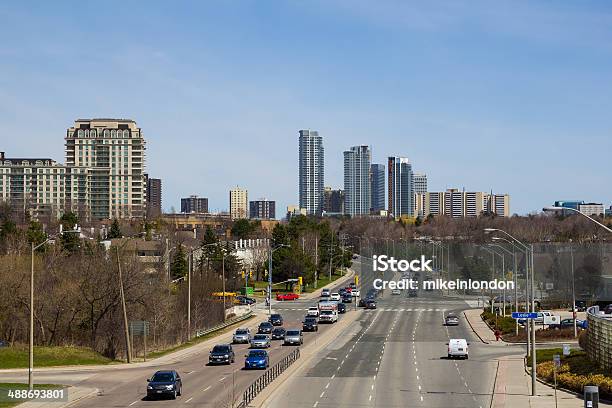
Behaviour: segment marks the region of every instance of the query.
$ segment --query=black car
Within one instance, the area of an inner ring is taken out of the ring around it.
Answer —
[[[209,365],[220,364],[229,364],[234,363],[235,359],[235,354],[233,348],[230,344],[223,344],[219,345],[215,345],[210,352],[209,357]]]
[[[240,295],[235,298],[239,303],[241,305],[252,305],[256,303],[256,299],[249,297],[241,295]]]
[[[346,305],[342,303],[340,303],[337,305],[337,309],[339,314],[343,314],[346,313]]]
[[[318,331],[318,323],[316,318],[312,317],[306,317],[303,323],[303,331]]]
[[[178,373],[174,370],[156,371],[152,378],[148,379],[147,392],[147,398],[156,398],[162,396],[168,396],[174,399],[182,394],[182,382]]]
[[[346,289],[343,288],[339,290],[338,293],[341,297],[343,297],[348,293]]]
[[[374,301],[374,296],[368,295],[364,298],[361,298],[359,301],[358,306],[361,307],[366,307],[367,303],[370,301]]]
[[[273,326],[282,326],[283,324],[283,319],[281,315],[279,314],[271,314],[268,320]]]
[[[284,340],[285,334],[286,334],[286,330],[284,328],[280,327],[276,327],[272,332],[271,336],[272,340]]]
[[[342,297],[342,303],[352,303],[352,299],[353,299],[351,294],[349,293]]]
[[[377,308],[376,301],[372,299],[367,301],[365,307],[367,309],[375,309]]]
[[[272,331],[274,327],[272,323],[268,322],[261,322],[258,328],[258,334],[270,334]]]

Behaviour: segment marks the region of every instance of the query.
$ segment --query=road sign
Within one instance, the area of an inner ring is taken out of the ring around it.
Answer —
[[[560,355],[556,354],[554,355],[553,356],[553,361],[556,367],[560,367],[561,366]]]
[[[512,312],[512,318],[517,319],[536,319],[538,314],[536,313],[538,312]]]
[[[569,356],[571,352],[569,344],[563,344],[563,355],[565,356]]]

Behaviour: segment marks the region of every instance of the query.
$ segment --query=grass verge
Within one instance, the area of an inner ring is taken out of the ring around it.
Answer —
[[[7,401],[7,395],[8,389],[19,389],[21,390],[28,389],[28,384],[22,383],[0,383],[0,408],[10,408],[16,406],[24,401],[23,400],[16,402],[11,401]],[[47,384],[34,384],[34,389],[58,389],[63,387],[61,385]]]
[[[34,346],[34,363],[36,367],[43,367],[73,365],[108,364],[113,362],[113,361],[86,347],[66,346],[56,346],[52,347],[40,346]],[[27,346],[23,345],[14,345],[16,346],[0,348],[0,369],[27,368],[29,359]]]

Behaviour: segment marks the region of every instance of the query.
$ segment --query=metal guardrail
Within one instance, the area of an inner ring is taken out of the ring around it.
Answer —
[[[591,361],[596,361],[601,367],[609,370],[612,369],[612,316],[599,314],[599,306],[594,306],[587,309],[587,317],[588,327],[586,349],[587,355]]]
[[[300,358],[300,351],[298,347],[271,368],[270,368],[247,388],[243,395],[243,399],[237,406],[237,408],[246,408],[251,401],[268,385],[273,381],[290,366]]]
[[[195,337],[200,337],[214,332],[230,326],[241,321],[243,321],[249,318],[254,314],[252,310],[244,315],[228,320],[225,322],[211,328],[203,330],[196,331]]]

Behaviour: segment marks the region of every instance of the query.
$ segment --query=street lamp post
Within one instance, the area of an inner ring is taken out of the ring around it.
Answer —
[[[52,240],[52,237],[48,237],[45,241],[37,245],[32,242],[31,245],[31,262],[30,285],[30,302],[29,331],[29,345],[28,352],[29,356],[28,375],[28,389],[33,390],[33,371],[34,365],[33,358],[34,336],[34,259],[35,251]],[[60,236],[64,233],[80,233],[80,228],[76,228],[73,230],[60,231]]]
[[[517,273],[516,257],[516,253],[513,246],[513,251],[511,252],[503,246],[496,244],[490,246],[493,246],[499,248],[507,253],[513,257],[513,279],[514,287],[515,311],[519,312],[518,311],[518,298],[517,300],[518,292],[518,283],[516,275]],[[515,329],[516,334],[518,337],[518,319],[514,321],[516,322]]]
[[[498,232],[502,233],[522,247],[526,253],[526,264],[530,265],[531,273],[530,281],[531,285],[531,310],[535,312],[535,301],[534,278],[535,273],[533,259],[533,245],[528,246],[504,230],[496,228],[485,228],[483,232],[487,233]],[[536,361],[535,338],[535,324],[533,319],[528,319],[527,323],[531,328],[531,365],[532,369],[531,373],[532,391],[532,396],[536,396],[536,387],[537,383],[536,376]]]
[[[273,252],[283,247],[290,247],[290,245],[284,244],[279,244],[276,248],[272,248],[272,246],[269,247],[269,257],[268,280],[268,307],[269,313],[271,316],[272,312],[272,268],[273,264],[272,259]]]

